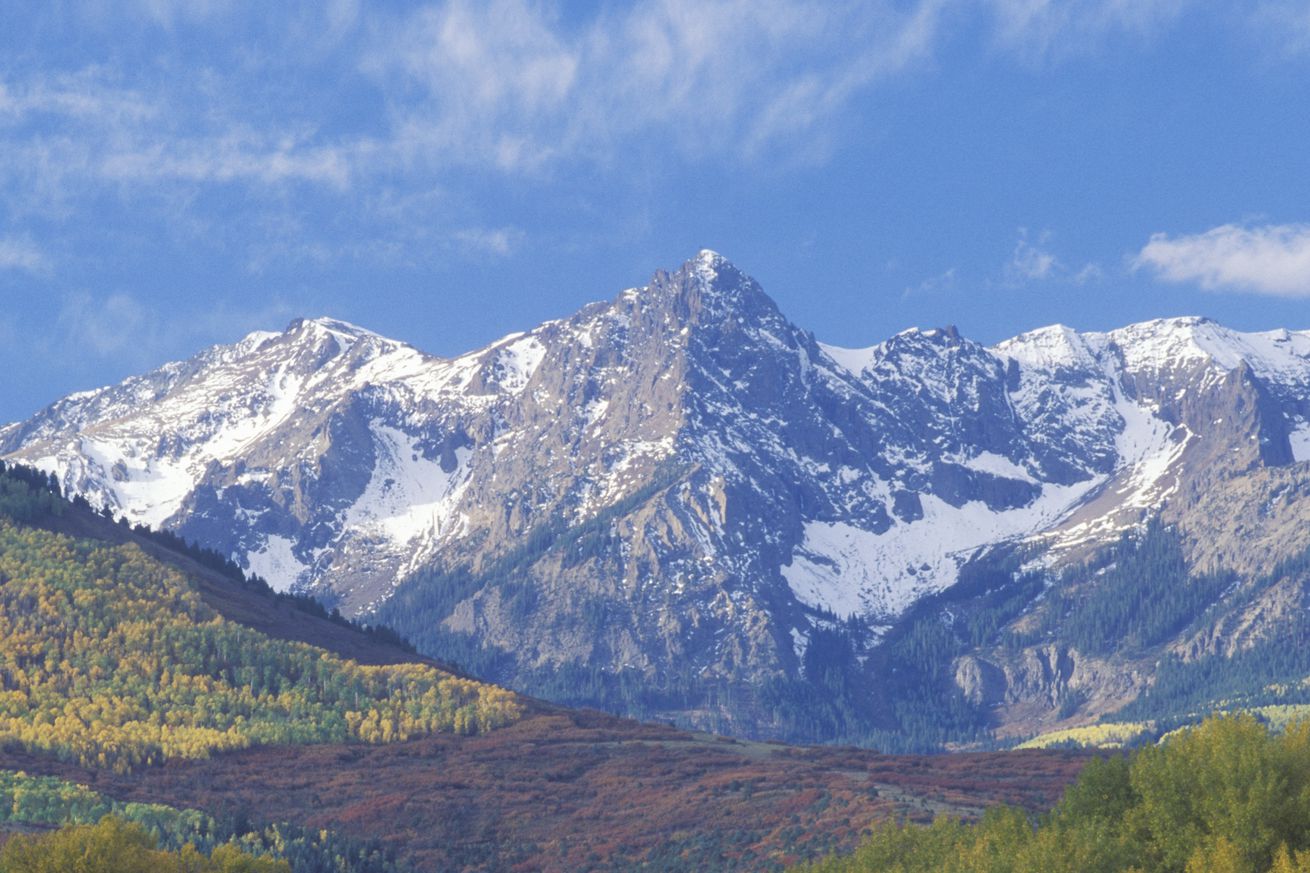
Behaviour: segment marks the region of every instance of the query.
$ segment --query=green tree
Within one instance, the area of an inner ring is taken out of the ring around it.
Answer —
[[[12,837],[0,850],[0,873],[290,873],[291,869],[286,862],[246,855],[234,846],[220,846],[208,858],[189,844],[177,852],[158,850],[156,840],[143,828],[108,815],[95,825],[72,825],[46,835]]]
[[[926,826],[883,824],[851,856],[829,858],[805,869],[817,873],[1200,873],[1310,873],[1310,724],[1298,724],[1279,735],[1249,715],[1215,717],[1132,755],[1091,762],[1049,815],[1034,821],[1021,811],[1003,807],[990,810],[975,825],[946,820]]]

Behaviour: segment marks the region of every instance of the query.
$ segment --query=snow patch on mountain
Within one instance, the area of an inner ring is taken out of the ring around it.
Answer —
[[[999,477],[1028,482],[1036,482],[1031,473],[1026,469],[1009,458],[991,451],[983,451],[975,456],[963,459],[960,463],[967,468]]]
[[[248,555],[249,568],[252,573],[261,577],[276,591],[283,592],[292,589],[308,569],[293,553],[294,541],[288,537],[276,535],[269,535],[263,549]]]
[[[257,394],[260,411],[256,416],[225,421],[200,452],[210,458],[221,459],[233,459],[239,457],[254,443],[288,422],[300,409],[300,395],[306,379],[302,376],[280,369],[270,373],[261,396]],[[335,337],[339,332],[333,331]]]
[[[858,376],[873,365],[877,357],[879,349],[877,345],[859,349],[850,349],[819,343],[820,349],[840,367],[852,375]]]
[[[1310,422],[1300,421],[1289,435],[1289,439],[1293,457],[1296,462],[1310,461]]]
[[[1016,360],[1027,367],[1050,371],[1062,368],[1085,370],[1097,367],[1112,348],[1121,353],[1126,371],[1155,373],[1193,364],[1209,365],[1221,371],[1230,371],[1244,362],[1258,375],[1274,381],[1292,380],[1303,383],[1310,378],[1310,331],[1277,330],[1262,332],[1238,332],[1202,317],[1183,317],[1148,321],[1105,332],[1080,333],[1060,324],[1027,332],[994,346],[996,354]]]
[[[388,343],[392,342],[371,331],[348,322],[327,317],[305,319],[302,323],[311,330],[324,334],[339,342],[343,351],[349,350],[358,340],[365,338],[379,339]]]
[[[1088,369],[1096,366],[1095,356],[1084,336],[1064,325],[1053,325],[1024,333],[1003,342],[994,347],[994,352],[1004,358],[1012,358],[1028,368],[1049,371],[1065,368]]]
[[[609,403],[608,398],[598,397],[587,402],[583,410],[583,417],[587,426],[589,427],[602,421],[608,409]]]
[[[526,386],[544,359],[546,348],[536,336],[527,335],[501,346],[498,351],[496,364],[499,377],[499,383],[508,393],[515,394],[520,393]]]
[[[809,643],[809,636],[806,632],[796,628],[791,628],[790,633],[793,650],[798,660],[803,660],[807,648]]]
[[[804,526],[804,540],[782,573],[797,599],[808,606],[833,612],[841,618],[860,614],[892,619],[920,598],[955,584],[960,565],[980,548],[1041,531],[1068,513],[1101,480],[1095,479],[1069,486],[1045,485],[1040,497],[1027,506],[998,512],[977,500],[955,507],[932,495],[922,496],[923,518],[914,522],[899,522],[881,535],[844,522],[807,521]]]
[[[399,546],[407,546],[419,538],[436,539],[452,533],[459,523],[455,511],[462,485],[467,484],[469,449],[461,447],[455,451],[456,463],[451,471],[444,470],[438,461],[425,458],[416,440],[402,431],[374,419],[370,424],[377,459],[365,492],[354,502],[346,513],[345,528],[367,535],[375,535],[383,541]]]
[[[1166,484],[1166,478],[1185,447],[1186,442],[1179,430],[1149,410],[1126,398],[1113,377],[1111,383],[1114,393],[1116,410],[1123,419],[1123,428],[1116,437],[1116,447],[1122,467],[1130,469],[1122,505],[1147,509],[1160,506],[1172,488]]]
[[[642,481],[646,471],[673,454],[674,447],[672,437],[658,440],[628,440],[621,443],[605,454],[603,467],[599,472],[598,487],[591,490],[582,502],[579,516],[584,518],[626,496]]]
[[[1150,321],[1118,329],[1102,336],[1115,342],[1123,351],[1125,362],[1129,369],[1156,371],[1189,362],[1209,364],[1228,372],[1245,362],[1259,375],[1278,381],[1289,378],[1304,379],[1310,366],[1310,333],[1279,330],[1264,332],[1241,332],[1230,329],[1204,318],[1188,317]]]
[[[142,441],[84,438],[76,442],[77,451],[44,462],[67,481],[73,478],[72,471],[81,461],[79,473],[102,481],[113,505],[131,521],[153,527],[160,527],[179,510],[183,502],[195,485],[195,475],[185,462],[151,456]]]

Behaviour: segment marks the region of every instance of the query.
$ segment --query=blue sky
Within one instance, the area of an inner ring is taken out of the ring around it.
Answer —
[[[793,320],[835,345],[868,345],[908,326],[948,324],[988,343],[1053,321],[1093,330],[1164,315],[1206,314],[1243,329],[1310,326],[1310,2],[1277,0],[1223,3],[1180,0],[905,0],[848,3],[801,0],[661,0],[647,4],[491,2],[268,4],[212,1],[53,2],[7,4],[0,39],[0,359],[7,371],[0,420],[20,419],[61,394],[106,383],[302,314],[342,317],[440,354],[455,354],[637,284],[709,246],[757,277]]]

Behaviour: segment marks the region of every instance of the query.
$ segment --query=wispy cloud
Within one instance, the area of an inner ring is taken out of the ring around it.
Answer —
[[[30,239],[22,238],[0,238],[0,271],[9,270],[15,270],[30,273],[37,273],[47,268],[48,264],[46,256]]]
[[[98,162],[97,173],[105,179],[116,182],[153,182],[168,181],[224,183],[246,181],[267,185],[299,181],[325,183],[338,188],[345,187],[349,180],[349,159],[341,148],[309,145],[290,135],[282,135],[275,140],[250,129],[232,129],[212,138],[181,139],[154,143],[144,141],[128,142],[106,151]]]
[[[921,295],[950,290],[956,286],[958,272],[956,267],[951,267],[941,273],[925,278],[916,285],[906,287],[902,293],[902,298],[907,299]]]
[[[361,14],[359,0],[340,0],[253,16],[249,2],[134,0],[121,4],[73,4],[33,30],[84,39],[89,32],[148,48],[119,60],[60,69],[60,56],[18,55],[0,74],[0,219],[17,228],[104,212],[109,201],[155,220],[159,232],[220,249],[234,239],[246,250],[230,253],[259,272],[278,266],[281,251],[318,263],[362,256],[417,262],[439,250],[448,254],[513,256],[523,236],[502,224],[524,219],[488,212],[466,192],[483,184],[551,183],[570,178],[663,178],[686,166],[775,168],[829,158],[854,130],[877,134],[876,95],[933,68],[944,47],[966,34],[1012,58],[1044,58],[1094,50],[1111,38],[1156,35],[1187,8],[1187,0],[739,0],[654,0],[637,4],[568,4],[546,0],[442,0]],[[1069,268],[1031,239],[1009,273],[1014,281],[1088,277],[1096,270]],[[242,237],[240,228],[284,227],[282,235]],[[195,228],[205,223],[224,228],[211,234]]]
[[[1160,233],[1153,235],[1134,260],[1135,268],[1151,270],[1162,280],[1175,283],[1194,283],[1207,290],[1237,290],[1267,295],[1298,298],[1310,297],[1310,224],[1247,226],[1226,224],[1200,234],[1175,236]]]
[[[79,70],[42,73],[18,81],[0,82],[0,122],[7,126],[23,122],[34,116],[62,117],[83,122],[97,122],[139,123],[157,114],[157,108],[138,92],[115,83],[113,74],[103,66],[93,66]]]
[[[199,94],[161,79],[128,86],[117,71],[104,66],[92,66],[69,72],[37,71],[0,77],[0,184],[7,184],[10,214],[61,212],[69,200],[108,191],[123,197],[174,191],[178,185],[246,184],[266,192],[284,184],[309,183],[340,189],[348,185],[353,151],[363,144],[324,141],[312,123],[261,123],[238,95],[240,84],[207,85]]]
[[[1310,6],[1301,0],[1264,0],[1257,8],[1253,21],[1256,38],[1264,44],[1273,46],[1276,52],[1290,56],[1299,56],[1310,52]]]
[[[995,39],[1000,47],[1030,60],[1040,60],[1086,54],[1099,48],[1106,39],[1119,36],[1141,38],[1150,37],[1178,18],[1190,4],[1190,0],[989,0],[988,4],[996,21]]]
[[[56,320],[59,351],[74,361],[89,358],[112,359],[136,368],[156,365],[162,359],[192,355],[197,347],[217,342],[228,342],[251,331],[279,325],[299,313],[285,301],[276,299],[252,310],[217,302],[201,313],[182,319],[143,300],[134,294],[122,292],[100,295],[82,292],[67,295],[61,302]]]
[[[58,318],[58,323],[72,348],[104,357],[117,355],[134,348],[147,357],[159,346],[160,323],[155,314],[133,296],[121,293],[98,298],[86,293],[69,296],[63,303]]]
[[[824,156],[841,135],[843,117],[863,94],[932,64],[940,46],[962,28],[980,28],[1007,54],[1038,58],[1092,49],[1112,35],[1154,33],[1181,13],[1188,0],[937,0],[659,0],[580,13],[564,4],[521,0],[442,0],[400,12],[360,16],[358,0],[335,0],[309,12],[276,12],[261,27],[261,50],[202,63],[176,58],[136,68],[131,82],[111,66],[0,75],[0,177],[21,178],[33,203],[61,203],[60,195],[90,182],[111,185],[124,194],[167,186],[243,184],[260,194],[304,183],[338,191],[384,178],[433,180],[470,165],[509,174],[534,174],[568,159],[613,167],[644,151],[700,162]],[[151,30],[231,26],[250,10],[242,3],[133,0],[118,26]],[[333,65],[343,88],[375,90],[377,113],[365,119],[333,117],[332,100],[303,103],[304,88],[275,86],[280,76],[311,75],[324,46],[340,52]],[[109,13],[93,3],[84,14],[109,21]]]
[[[901,71],[928,55],[939,25],[941,1],[926,0],[908,9],[888,3],[822,3],[811,0],[668,0],[611,9],[581,23],[566,22],[554,8],[524,0],[453,1],[430,6],[390,26],[367,59],[365,68],[382,83],[400,120],[397,140],[411,158],[427,155],[466,161],[489,160],[502,170],[534,170],[555,159],[581,156],[605,161],[620,147],[638,147],[647,136],[688,154],[741,157],[793,140],[833,117],[861,89]]]
[[[423,156],[489,162],[503,170],[530,172],[561,158],[609,159],[650,139],[700,158],[745,158],[802,152],[832,135],[834,122],[864,92],[932,63],[938,48],[962,27],[980,27],[1002,52],[1028,60],[1093,52],[1111,38],[1150,38],[1179,18],[1191,0],[989,0],[981,5],[955,0],[840,2],[810,0],[667,0],[612,7],[581,21],[564,17],[558,5],[519,0],[445,0],[379,27],[363,66],[382,86],[398,119],[397,143],[412,160]]]
[[[1006,276],[1015,280],[1045,280],[1053,277],[1062,266],[1057,257],[1044,247],[1050,236],[1049,231],[1041,232],[1035,241],[1030,240],[1026,229],[1021,229],[1019,239],[1009,261],[1006,266]]]
[[[448,0],[391,16],[381,12],[363,23],[354,0],[339,0],[322,8],[318,28],[288,14],[259,54],[206,64],[173,57],[121,69],[103,63],[70,70],[13,66],[0,75],[0,184],[8,183],[10,213],[61,214],[75,198],[105,193],[129,200],[143,196],[189,197],[204,186],[240,185],[261,199],[280,199],[288,186],[306,185],[342,193],[361,183],[374,201],[380,188],[402,178],[408,187],[440,187],[440,180],[468,165],[511,175],[532,174],[569,159],[610,167],[636,150],[700,161],[779,154],[775,147],[811,152],[830,137],[827,128],[858,93],[930,56],[946,0],[920,0],[916,3],[822,3],[815,0],[670,0],[607,8],[578,20],[566,19],[560,6],[523,0]],[[297,88],[278,88],[266,66],[283,63],[282,75],[312,75],[315,58],[302,47],[304,32],[331,33],[326,43],[341,46],[333,68],[346,71],[344,87],[377,91],[376,113],[364,118],[335,118],[332,100],[300,102]],[[142,0],[129,6],[120,27],[172,30],[201,25],[224,28],[231,4]]]
[[[523,230],[511,227],[500,228],[470,228],[458,231],[454,235],[456,241],[469,252],[499,256],[507,256],[519,245],[524,236]]]
[[[1005,282],[1011,285],[1020,285],[1034,282],[1061,281],[1081,284],[1100,278],[1103,273],[1096,263],[1088,263],[1079,268],[1070,267],[1053,252],[1050,245],[1053,235],[1050,230],[1044,230],[1034,236],[1025,228],[1019,228],[1017,243],[1003,270]]]

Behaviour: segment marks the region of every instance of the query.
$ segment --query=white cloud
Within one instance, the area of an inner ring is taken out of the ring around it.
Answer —
[[[128,0],[118,4],[120,13],[125,10],[140,15],[155,24],[170,29],[182,23],[201,22],[214,19],[238,9],[238,4],[227,0]]]
[[[1101,279],[1105,273],[1097,263],[1088,263],[1070,277],[1075,284],[1083,284]]]
[[[242,0],[131,0],[130,4],[77,3],[41,33],[108,36],[143,49],[118,62],[62,72],[30,67],[21,58],[0,73],[0,218],[75,218],[99,198],[115,198],[153,212],[174,235],[201,216],[215,225],[258,226],[280,211],[302,218],[295,232],[244,254],[254,270],[271,263],[278,246],[320,261],[349,250],[340,238],[365,227],[370,238],[391,241],[368,249],[399,260],[419,257],[415,226],[430,231],[434,250],[512,254],[521,238],[465,199],[467,169],[511,177],[552,172],[565,163],[655,184],[677,162],[719,167],[746,162],[769,167],[824,159],[853,128],[878,136],[868,96],[932,66],[939,51],[961,37],[992,44],[1009,58],[1041,58],[1089,50],[1113,38],[1154,35],[1180,12],[1186,0],[671,0],[568,5],[559,0],[444,0],[361,13],[359,0],[341,0],[253,17]],[[1012,280],[1090,277],[1096,270],[1063,265],[1037,242],[1016,256]]]
[[[360,179],[431,179],[463,166],[489,167],[505,173],[535,173],[567,159],[630,167],[635,152],[671,153],[693,161],[823,157],[840,137],[843,116],[864,93],[932,62],[938,47],[958,30],[974,29],[1012,55],[1041,57],[1091,48],[1113,35],[1152,33],[1179,14],[1187,0],[836,0],[654,0],[637,4],[601,4],[598,11],[579,13],[563,3],[534,0],[440,0],[402,12],[361,15],[358,0],[334,0],[308,11],[283,11],[260,19],[261,50],[239,52],[218,64],[181,58],[136,68],[131,83],[105,65],[72,72],[0,76],[0,176],[27,176],[33,203],[61,203],[61,192],[91,180],[116,185],[125,193],[154,186],[240,183],[259,189],[306,183],[344,191]],[[249,5],[218,0],[133,0],[120,26],[145,23],[142,40],[159,39],[157,31],[206,26],[227,32],[249,15]],[[376,115],[357,127],[332,116],[333,101],[303,100],[305,95],[324,97],[310,77],[328,49],[343,89],[377,88],[380,99]],[[83,14],[107,27],[117,6],[90,4]]]
[[[157,142],[129,141],[106,151],[98,160],[98,174],[106,180],[117,182],[179,181],[220,183],[245,181],[269,185],[297,181],[325,183],[338,188],[346,187],[350,178],[349,159],[341,148],[306,145],[289,136],[279,137],[277,141],[251,130],[232,130],[212,138],[182,138]]]
[[[40,249],[29,239],[21,238],[0,238],[0,271],[7,270],[13,270],[31,273],[39,273],[47,267],[47,259]]]
[[[1117,36],[1148,37],[1178,18],[1190,4],[1190,0],[988,0],[996,25],[995,39],[1002,48],[1030,59],[1085,54],[1099,48],[1105,39]]]
[[[475,162],[514,172],[538,170],[561,158],[624,159],[648,142],[701,160],[818,153],[839,128],[840,117],[862,93],[932,62],[938,47],[957,29],[976,27],[1006,54],[1026,59],[1090,53],[1112,38],[1150,38],[1179,17],[1192,0],[987,0],[981,5],[958,0],[823,2],[816,0],[666,0],[614,6],[581,21],[564,18],[559,5],[520,0],[443,0],[378,28],[362,66],[385,91],[397,122],[394,143],[408,161]]]
[[[811,0],[670,0],[612,8],[580,24],[565,22],[553,8],[523,0],[497,0],[484,4],[453,0],[431,6],[383,30],[364,67],[383,84],[398,118],[398,142],[408,158],[487,162],[506,170],[534,170],[557,158],[581,156],[604,160],[645,141],[697,155],[737,156],[757,153],[779,142],[793,142],[833,118],[856,92],[927,57],[937,31],[941,0],[924,0],[906,12],[889,3],[822,3]]]
[[[458,231],[454,235],[457,242],[468,252],[500,256],[507,256],[518,246],[524,235],[520,229],[511,227],[501,228],[470,228]]]
[[[287,123],[257,124],[236,94],[238,84],[207,85],[198,96],[192,87],[154,83],[149,87],[126,87],[114,70],[99,65],[71,72],[0,76],[0,182],[10,184],[7,206],[12,213],[63,214],[68,200],[112,186],[118,194],[169,193],[187,185],[241,183],[271,191],[286,184],[309,183],[343,190],[350,183],[354,151],[367,145],[323,142],[312,125]]]
[[[1200,234],[1172,237],[1163,233],[1154,234],[1136,257],[1134,267],[1150,269],[1163,281],[1178,283],[1195,283],[1208,290],[1230,289],[1283,297],[1310,297],[1310,224],[1247,226],[1226,224]]]
[[[90,352],[102,357],[112,356],[131,351],[150,357],[149,351],[158,346],[160,326],[157,316],[131,295],[119,293],[102,298],[96,298],[89,294],[74,294],[65,300],[59,314],[58,322],[71,346],[79,352]]]
[[[69,361],[84,360],[90,357],[112,360],[137,369],[154,366],[164,359],[194,354],[196,347],[219,342],[227,343],[254,330],[280,326],[296,314],[297,308],[280,299],[273,299],[253,311],[248,307],[231,305],[223,301],[212,302],[204,311],[181,318],[153,306],[131,293],[118,292],[105,295],[85,293],[68,294],[61,302],[56,320],[58,340]]]
[[[1063,266],[1055,255],[1044,247],[1050,237],[1050,231],[1044,231],[1038,235],[1036,242],[1030,241],[1026,229],[1021,229],[1015,249],[1006,267],[1006,276],[1018,280],[1044,280],[1052,278],[1057,272],[1064,270]]]
[[[902,293],[902,298],[906,299],[920,295],[949,290],[955,287],[957,279],[957,267],[951,267],[939,274],[924,279],[916,285],[906,287]]]
[[[74,72],[61,72],[38,75],[18,81],[0,82],[0,124],[11,125],[25,121],[34,116],[57,116],[85,123],[141,123],[156,113],[157,109],[139,92],[122,87],[113,81],[114,77],[106,68],[93,66]]]
[[[1301,0],[1266,0],[1259,5],[1253,20],[1255,37],[1263,44],[1275,46],[1275,50],[1287,55],[1299,55],[1310,51],[1310,5]]]
[[[1033,237],[1026,228],[1020,228],[1015,248],[1003,270],[1005,284],[1016,286],[1032,282],[1060,281],[1079,285],[1098,279],[1102,276],[1102,269],[1095,263],[1088,263],[1077,269],[1072,268],[1058,257],[1049,247],[1053,235],[1050,230],[1044,230]]]

